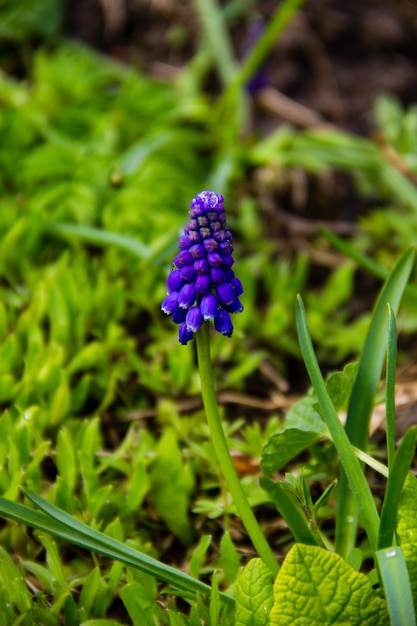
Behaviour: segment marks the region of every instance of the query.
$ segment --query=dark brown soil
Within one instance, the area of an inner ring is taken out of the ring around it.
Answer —
[[[376,97],[382,92],[394,94],[406,105],[417,102],[417,2],[409,0],[309,0],[277,44],[267,66],[268,77],[273,87],[321,115],[324,119],[353,132],[367,135],[372,127],[371,110]],[[104,52],[123,60],[137,64],[151,74],[168,76],[189,61],[198,46],[201,36],[201,30],[192,0],[67,0],[66,33]],[[252,3],[252,8],[230,20],[230,29],[237,54],[242,54],[250,21],[266,19],[276,10],[276,0],[264,0]]]

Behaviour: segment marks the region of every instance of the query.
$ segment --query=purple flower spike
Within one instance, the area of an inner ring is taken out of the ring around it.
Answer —
[[[232,236],[227,226],[222,196],[212,191],[202,191],[190,203],[189,219],[179,240],[179,251],[173,261],[173,268],[167,280],[168,295],[164,300],[161,307],[164,312],[171,315],[174,322],[179,325],[179,341],[184,345],[188,343],[204,322],[214,321],[214,329],[226,336],[231,336],[234,328],[229,313],[239,313],[244,309],[238,297],[244,292],[241,283],[235,276],[231,268],[234,262],[233,254]]]

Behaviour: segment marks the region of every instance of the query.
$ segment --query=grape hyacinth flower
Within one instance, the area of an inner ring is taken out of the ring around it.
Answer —
[[[184,229],[184,233],[179,239],[179,251],[172,263],[172,269],[167,280],[167,296],[162,303],[161,308],[166,314],[171,315],[175,323],[179,324],[179,341],[185,345],[190,341],[205,321],[213,321],[215,329],[222,334],[231,337],[233,330],[230,314],[242,312],[243,306],[239,299],[243,292],[241,282],[234,274],[232,267],[234,262],[233,255],[232,236],[227,226],[222,196],[212,191],[202,191],[190,202],[189,220]]]

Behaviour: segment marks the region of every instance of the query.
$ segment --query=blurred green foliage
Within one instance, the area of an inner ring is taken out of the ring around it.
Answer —
[[[61,0],[20,0],[17,2],[14,0],[0,0],[0,39],[16,40],[21,42],[30,37],[45,37],[56,35],[58,31],[62,21],[64,9],[64,5]]]
[[[333,167],[350,173],[360,195],[371,192],[381,200],[381,209],[361,218],[360,231],[352,244],[389,268],[398,252],[417,238],[417,193],[412,183],[417,158],[415,109],[405,112],[390,97],[378,101],[377,118],[385,139],[404,164],[401,170],[376,143],[337,132],[298,132],[284,125],[267,137],[241,136],[233,102],[215,102],[201,90],[201,70],[192,60],[173,84],[163,84],[131,69],[103,58],[78,45],[61,42],[57,46],[39,47],[31,58],[29,76],[20,81],[0,73],[0,495],[18,502],[22,484],[93,526],[154,556],[162,549],[157,541],[159,533],[173,534],[194,575],[211,576],[218,565],[227,584],[234,582],[240,561],[227,530],[234,510],[219,478],[215,457],[198,403],[184,414],[178,402],[193,399],[199,391],[193,350],[179,347],[173,326],[160,312],[166,277],[191,197],[211,185],[224,194],[236,245],[236,271],[245,287],[245,314],[236,319],[236,331],[230,340],[214,336],[212,348],[220,388],[243,393],[252,377],[265,396],[271,383],[259,373],[266,362],[285,376],[288,359],[299,359],[293,312],[296,293],[305,293],[311,331],[319,353],[331,366],[360,351],[369,314],[353,316],[348,306],[355,294],[356,263],[344,260],[314,289],[309,282],[314,253],[324,244],[316,239],[295,259],[283,258],[269,234],[269,219],[249,185],[253,170],[267,172],[273,195],[284,172],[295,167],[314,175]],[[151,623],[154,618],[173,625],[215,623],[216,607],[197,602],[186,619],[168,599],[166,613],[157,605],[154,581],[115,563],[111,565],[74,549],[63,554],[60,546],[39,532],[27,537],[22,527],[5,525],[1,530],[0,581],[13,581],[12,599],[0,583],[0,623],[101,625],[119,623],[109,617],[122,585],[123,609],[134,623]],[[56,34],[62,17],[62,3],[52,0],[13,2],[1,1],[0,38],[15,41]],[[248,457],[260,458],[263,443],[278,429],[276,415],[263,425],[238,419],[225,426],[232,447]],[[217,555],[200,536],[194,521],[210,526],[223,515],[226,529]],[[269,499],[252,474],[243,481],[252,505],[264,504]],[[417,313],[411,301],[403,327],[412,332],[417,326]]]

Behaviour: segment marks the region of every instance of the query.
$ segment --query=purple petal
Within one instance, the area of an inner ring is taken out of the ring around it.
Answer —
[[[180,274],[180,270],[176,269],[178,270],[172,270],[167,279],[167,283],[168,293],[170,293],[174,291],[179,291],[183,285],[183,281]]]
[[[216,330],[222,334],[230,337],[233,332],[233,325],[231,321],[230,316],[226,310],[219,309],[214,319],[214,325]]]
[[[193,332],[187,329],[185,322],[181,324],[180,323],[178,335],[179,339],[179,342],[185,345],[192,339],[194,335]]]
[[[196,273],[194,268],[193,265],[187,265],[180,270],[180,275],[184,282],[190,282],[194,281],[196,277]]]
[[[181,289],[178,295],[178,303],[179,307],[186,309],[190,308],[194,304],[196,297],[196,290],[192,284],[185,284]]]
[[[185,309],[179,308],[177,310],[173,312],[172,316],[172,320],[177,324],[182,324],[185,320],[187,311]]]
[[[209,221],[207,216],[205,215],[203,215],[198,218],[197,219],[197,220],[199,227],[205,227],[209,226]]]
[[[216,291],[219,301],[223,304],[229,304],[233,301],[235,297],[235,293],[232,285],[226,282],[216,285]]]
[[[218,251],[223,255],[228,255],[232,253],[233,251],[233,246],[230,240],[226,240],[224,241],[219,243],[218,246]]]
[[[212,209],[216,210],[218,206],[222,204],[223,200],[222,196],[210,190],[206,190],[199,193],[197,197],[199,199],[203,202],[204,207],[208,210]]]
[[[243,306],[239,299],[239,298],[236,297],[230,304],[224,305],[226,310],[231,313],[235,313],[234,314],[242,312],[244,307]]]
[[[202,227],[199,231],[200,234],[202,239],[204,240],[212,237],[212,232],[210,228],[206,227]]]
[[[209,294],[204,296],[201,300],[200,306],[200,310],[205,321],[211,320],[215,317],[218,307],[216,298],[213,294]]]
[[[197,243],[192,246],[189,250],[192,256],[193,260],[205,257],[206,253],[203,245],[199,243]]]
[[[207,274],[209,271],[210,267],[208,262],[206,258],[202,259],[199,259],[194,262],[194,270],[195,270],[197,274]]]
[[[186,327],[188,330],[194,333],[200,328],[203,322],[203,317],[200,310],[200,307],[196,306],[188,310],[185,321]]]
[[[188,236],[189,236],[190,241],[194,242],[192,243],[197,243],[201,242],[202,238],[199,232],[197,231],[190,231]]]
[[[225,281],[225,273],[223,269],[221,268],[215,267],[210,269],[210,276],[213,282],[216,283],[221,283]]]
[[[224,267],[229,268],[234,264],[234,260],[232,256],[232,255],[228,254],[230,255],[226,255],[222,258],[223,264]]]
[[[199,294],[206,294],[210,291],[211,287],[211,281],[210,277],[206,274],[201,274],[203,275],[198,275],[194,283],[196,292]]]
[[[234,278],[230,281],[233,286],[236,296],[239,296],[243,294],[243,287],[241,281],[236,277],[232,277]]]
[[[177,268],[181,268],[185,266],[185,265],[189,265],[193,263],[193,258],[189,250],[183,250],[175,257],[173,262]]]
[[[223,257],[217,252],[212,252],[207,254],[207,259],[209,263],[212,267],[218,267],[222,266],[223,262]]]
[[[226,238],[226,232],[223,228],[214,232],[213,233],[213,237],[217,242],[221,242],[225,240]]]
[[[209,252],[213,252],[217,249],[218,245],[214,238],[207,238],[206,240],[205,238],[203,244],[206,251]]]
[[[180,293],[174,291],[168,295],[163,301],[161,305],[161,310],[168,315],[173,314],[179,307],[178,298]]]
[[[192,244],[191,240],[190,240],[189,236],[185,235],[184,235],[179,238],[179,248],[183,250],[186,249],[190,248],[190,247]]]

